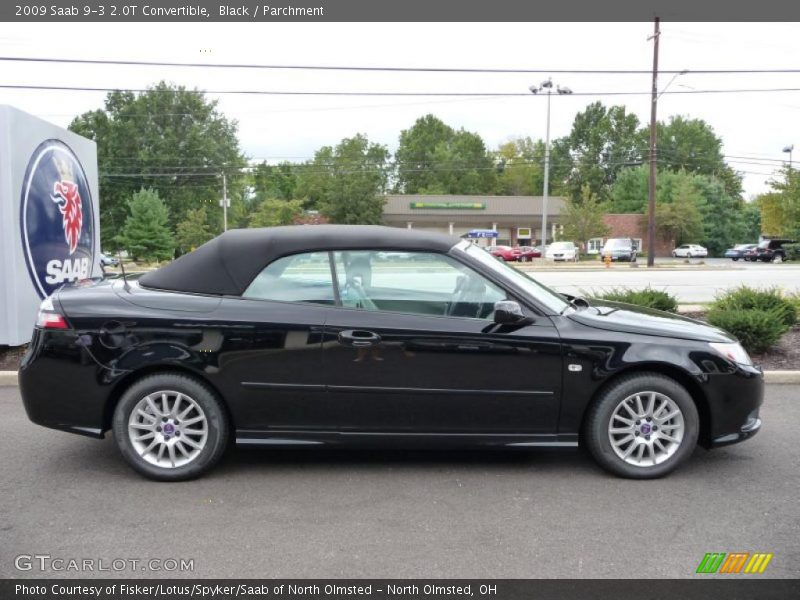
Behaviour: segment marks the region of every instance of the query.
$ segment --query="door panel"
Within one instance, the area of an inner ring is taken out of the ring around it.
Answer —
[[[490,333],[493,322],[483,319],[404,314],[371,310],[331,309],[325,328],[323,362],[331,403],[342,429],[371,431],[470,432],[556,432],[561,383],[561,354],[557,331],[546,318],[512,333]]]
[[[333,429],[336,425],[335,415],[331,413],[326,397],[321,366],[321,345],[324,320],[329,307],[309,304],[240,299],[225,299],[218,310],[223,338],[217,366],[217,378],[225,383],[223,393],[230,406],[237,428],[249,430],[284,429]]]

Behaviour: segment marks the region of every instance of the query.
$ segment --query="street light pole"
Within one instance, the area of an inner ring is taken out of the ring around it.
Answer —
[[[790,171],[793,167],[792,156],[794,145],[789,145],[783,148],[783,152],[788,153],[789,155],[789,167]]]
[[[551,89],[548,88],[547,95],[547,105],[545,153],[544,178],[543,189],[542,212],[542,244],[541,255],[545,257],[546,247],[547,221],[549,193],[550,144],[550,115]]]
[[[534,95],[546,90],[547,96],[546,123],[545,157],[544,166],[544,175],[542,209],[542,257],[546,251],[547,227],[547,215],[549,195],[550,146],[550,107],[553,84],[551,78],[549,78],[538,86],[531,86],[529,89]],[[565,87],[556,86],[556,90],[559,95],[565,95],[572,94],[572,89]]]

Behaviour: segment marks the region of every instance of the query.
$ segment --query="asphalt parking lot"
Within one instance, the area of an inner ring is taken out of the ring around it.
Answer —
[[[72,572],[20,572],[13,567],[17,554],[42,554],[69,559],[195,559],[193,577],[658,577],[691,577],[706,552],[758,551],[775,553],[764,577],[800,576],[800,447],[796,441],[800,422],[800,386],[769,385],[763,410],[764,430],[748,443],[708,452],[699,449],[689,463],[667,479],[645,482],[619,480],[602,472],[581,452],[353,452],[234,450],[208,478],[176,485],[145,481],[123,464],[110,438],[99,441],[40,428],[27,421],[16,387],[0,389],[0,577],[79,576]],[[157,576],[161,573],[125,572],[107,576]]]

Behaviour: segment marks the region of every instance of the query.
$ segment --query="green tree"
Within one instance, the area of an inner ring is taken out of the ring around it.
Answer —
[[[537,196],[542,195],[544,184],[544,166],[545,144],[543,140],[534,141],[529,137],[512,139],[501,145],[493,156],[498,169],[497,181],[494,193],[500,195],[528,195]],[[560,195],[564,193],[564,184],[570,172],[571,161],[567,146],[562,143],[554,143],[551,147],[549,186],[551,195]]]
[[[773,191],[760,196],[762,230],[765,235],[779,236],[800,239],[800,172],[787,166],[782,169],[779,176],[773,179],[769,183]]]
[[[205,208],[199,208],[187,212],[184,220],[178,224],[177,228],[176,239],[180,247],[183,252],[188,252],[200,246],[214,237],[213,233],[211,233]]]
[[[292,224],[303,214],[303,204],[302,200],[289,200],[269,198],[262,201],[250,217],[250,227],[269,227]]]
[[[144,188],[133,194],[128,204],[129,215],[126,220],[118,241],[129,253],[134,260],[158,261],[173,258],[175,249],[175,242],[169,227],[169,210],[159,196],[158,191]]]
[[[606,208],[598,199],[596,194],[592,192],[588,185],[583,185],[580,201],[569,199],[561,216],[561,222],[564,227],[564,236],[568,239],[580,243],[584,249],[589,239],[597,237],[604,237],[609,231],[609,227],[605,224],[603,217],[606,212]]]
[[[748,234],[752,231],[753,219],[753,212],[745,213],[745,202],[738,196],[733,196],[726,190],[726,182],[716,177],[681,171],[660,170],[658,174],[657,187],[657,204],[664,205],[673,202],[676,196],[688,189],[694,190],[690,196],[701,215],[703,224],[703,234],[692,241],[701,243],[709,248],[712,255],[719,255],[727,248],[746,239],[758,239]],[[609,209],[613,213],[647,212],[649,170],[646,166],[623,170],[611,190]]]
[[[761,234],[762,229],[761,224],[761,212],[760,207],[757,201],[745,201],[742,206],[743,235],[741,239],[745,242],[756,242]]]
[[[670,239],[677,245],[685,243],[698,241],[703,234],[703,220],[701,211],[698,207],[703,201],[689,179],[685,179],[681,183],[672,201],[668,203],[659,203],[656,207],[656,228],[663,237]]]
[[[219,112],[216,101],[206,99],[201,92],[160,82],[141,94],[117,91],[107,94],[103,108],[82,114],[72,121],[69,129],[98,142],[99,182],[103,197],[100,204],[101,228],[105,236],[112,235],[123,224],[128,213],[127,202],[133,193],[143,187],[156,190],[169,207],[172,228],[183,221],[189,210],[205,207],[214,231],[221,231],[221,211],[213,210],[222,196],[222,172],[227,173],[228,195],[233,195],[245,184],[239,168],[246,164],[238,146],[236,121],[228,120]],[[113,238],[103,239],[103,246],[113,246]]]
[[[667,123],[659,122],[657,126],[658,156],[660,168],[673,171],[682,171],[693,174],[712,176],[722,181],[728,196],[738,197],[742,194],[741,177],[725,163],[721,138],[717,136],[712,127],[702,119],[693,119],[682,116],[672,116]],[[640,133],[641,156],[648,157],[649,128],[642,128]]]
[[[296,165],[288,162],[283,162],[277,165],[269,165],[264,162],[256,166],[253,172],[253,190],[257,201],[273,198],[288,200],[296,197],[297,181]]]
[[[436,147],[450,141],[455,134],[454,130],[432,114],[428,114],[418,119],[411,128],[401,131],[398,148],[395,154],[395,160],[398,168],[396,188],[398,192],[412,194],[418,193],[423,189],[433,188],[438,183],[437,174],[431,168],[434,162],[433,154]]]
[[[761,232],[767,236],[774,236],[779,237],[783,235],[785,223],[783,218],[782,201],[781,194],[773,191],[762,194],[756,199],[760,209]]]
[[[434,194],[474,194],[493,193],[496,185],[495,165],[481,137],[477,134],[462,129],[456,130],[429,114],[417,120],[411,128],[401,132],[399,144],[395,157],[397,167],[396,188],[399,192],[411,194],[423,193]]]
[[[576,114],[570,134],[553,146],[566,146],[570,153],[573,163],[567,182],[567,191],[574,199],[581,201],[583,185],[588,185],[591,191],[602,200],[608,199],[611,184],[615,182],[617,175],[623,168],[642,162],[639,134],[639,121],[635,114],[629,114],[624,106],[606,107],[599,101],[589,105],[584,111]]]
[[[702,215],[704,232],[700,243],[708,248],[710,255],[720,256],[729,248],[745,239],[746,231],[744,219],[744,202],[740,197],[729,194],[723,181],[717,177],[701,175],[692,176],[693,185],[702,200],[698,206]]]
[[[379,224],[382,220],[383,207],[389,172],[389,152],[385,146],[369,142],[365,135],[359,134],[351,138],[345,138],[336,147],[326,146],[315,152],[315,158],[300,169],[297,190],[298,196],[305,198],[307,207],[316,208],[333,223],[356,224]]]

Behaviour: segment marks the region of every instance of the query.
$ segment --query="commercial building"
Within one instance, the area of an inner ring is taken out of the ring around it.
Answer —
[[[473,230],[493,230],[497,232],[497,238],[483,238],[478,242],[484,244],[534,246],[541,245],[542,206],[543,198],[539,196],[404,195],[387,195],[383,213],[384,224],[391,226],[447,233],[461,237]],[[589,240],[583,252],[597,255],[608,238],[628,237],[632,239],[641,254],[647,252],[647,217],[643,214],[606,214],[603,220],[609,228],[608,235]],[[564,197],[549,197],[547,210],[548,242],[564,239],[561,217],[566,201]],[[674,246],[673,240],[660,238],[656,239],[656,255],[669,256]]]
[[[383,216],[385,225],[446,233],[457,236],[462,236],[475,229],[496,230],[499,235],[484,242],[500,245],[537,245],[541,243],[542,212],[543,197],[539,196],[475,196],[453,195],[387,195]],[[559,219],[566,200],[561,197],[549,197],[547,206],[548,242],[558,238],[561,232]]]

